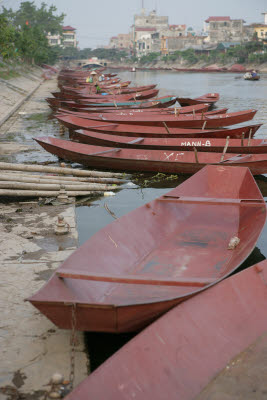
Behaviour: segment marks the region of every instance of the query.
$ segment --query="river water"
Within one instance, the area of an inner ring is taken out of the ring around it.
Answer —
[[[267,137],[267,75],[259,81],[244,81],[241,74],[223,73],[186,73],[167,71],[138,71],[134,72],[124,71],[117,71],[123,82],[128,79],[132,81],[131,85],[145,85],[156,83],[160,91],[159,96],[172,95],[183,97],[195,97],[208,92],[216,92],[220,93],[220,99],[217,104],[217,108],[222,108],[227,107],[230,112],[254,108],[258,110],[256,116],[253,121],[248,123],[265,123],[256,134],[256,137]],[[121,216],[163,194],[169,191],[171,187],[175,187],[185,178],[181,176],[176,179],[167,179],[167,176],[160,177],[152,174],[145,174],[142,176],[133,174],[132,178],[134,182],[140,184],[140,186],[127,186],[113,197],[103,198],[91,203],[91,206],[82,207],[77,207],[77,217],[80,245],[84,242],[97,231],[109,223],[113,221],[113,217],[108,213],[104,206],[106,202],[107,206],[117,217]],[[258,248],[263,255],[267,258],[267,227],[258,242]],[[261,176],[257,181],[267,202],[267,177]]]
[[[191,73],[181,73],[169,71],[151,71],[123,72],[117,71],[122,80],[131,80],[133,85],[145,85],[156,83],[160,91],[159,96],[172,95],[183,97],[196,97],[209,92],[218,92],[221,96],[216,108],[228,107],[229,112],[254,108],[258,111],[252,123],[265,123],[257,133],[255,137],[267,137],[267,75],[260,81],[254,82],[242,80],[242,75],[213,73],[209,74]],[[80,244],[84,243],[89,237],[114,220],[110,213],[106,210],[105,205],[118,217],[123,215],[140,206],[164,194],[184,180],[184,176],[172,177],[147,174],[131,174],[131,183],[127,185],[113,197],[107,197],[91,202],[90,205],[77,207],[76,212]],[[94,369],[132,337],[132,334],[118,335],[92,333],[87,333],[86,337],[90,355],[92,369]],[[254,251],[241,268],[247,267],[267,258],[267,223]],[[267,176],[257,176],[256,180],[267,203]]]

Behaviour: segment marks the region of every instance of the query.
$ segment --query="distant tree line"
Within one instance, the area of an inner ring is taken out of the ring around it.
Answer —
[[[242,64],[247,63],[252,63],[259,64],[267,61],[267,46],[262,42],[254,40],[223,50],[222,45],[218,45],[217,49],[209,51],[205,54],[197,52],[193,49],[189,49],[182,51],[175,51],[165,56],[161,56],[160,53],[151,53],[139,59],[140,64],[147,64],[159,61],[171,62],[180,61],[186,61],[187,64],[194,64],[201,62],[208,64],[216,63],[225,64],[233,62]]]
[[[88,59],[94,57],[109,60],[115,62],[133,63],[138,61],[141,65],[155,63],[159,61],[172,62],[178,62],[184,60],[189,64],[194,64],[198,62],[209,63],[217,63],[224,64],[232,62],[236,63],[252,63],[259,64],[267,61],[267,46],[259,41],[255,37],[253,41],[244,43],[227,49],[218,48],[206,54],[200,53],[191,48],[184,51],[175,51],[170,54],[163,56],[156,52],[151,53],[138,59],[129,55],[129,51],[114,48],[110,49],[103,48],[93,49],[89,48],[79,49],[71,47],[63,48],[59,46],[50,46],[46,37],[48,33],[55,34],[62,34],[62,27],[65,15],[63,13],[57,16],[57,9],[54,5],[50,6],[43,2],[39,8],[34,3],[34,1],[25,1],[20,4],[20,8],[16,11],[2,7],[0,14],[0,56],[4,61],[21,60],[30,63],[40,64],[44,63],[53,64],[60,58],[75,59]]]

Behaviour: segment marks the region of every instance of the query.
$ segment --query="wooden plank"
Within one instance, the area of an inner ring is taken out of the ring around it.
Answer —
[[[143,138],[139,138],[135,139],[129,142],[129,144],[133,144],[141,142],[145,139]]]
[[[112,123],[114,124],[108,124],[92,126],[88,126],[87,129],[89,128],[93,128],[106,127],[114,126],[118,126],[118,124],[116,123]]]
[[[114,152],[118,152],[122,150],[119,148],[115,148],[113,149],[112,149],[104,151],[93,153],[90,155],[92,156],[104,154]]]
[[[160,201],[171,201],[181,203],[193,203],[191,204],[199,203],[203,203],[211,205],[213,204],[216,205],[240,205],[244,204],[249,205],[260,205],[264,204],[264,201],[260,199],[243,199],[219,198],[197,197],[182,197],[168,196],[164,196],[155,200]]]
[[[55,274],[60,278],[64,278],[84,280],[105,282],[109,282],[129,284],[153,285],[170,286],[184,286],[203,287],[214,282],[215,278],[201,278],[181,277],[177,278],[153,277],[149,277],[140,275],[126,274],[108,274],[97,272],[87,273],[83,271],[79,271],[79,269],[75,268],[75,272],[73,273],[67,270],[61,269]]]

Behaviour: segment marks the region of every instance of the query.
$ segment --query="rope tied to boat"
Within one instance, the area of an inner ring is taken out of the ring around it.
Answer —
[[[73,384],[75,376],[75,347],[77,346],[78,342],[77,333],[76,329],[77,323],[76,304],[74,302],[71,307],[71,329],[70,344],[71,348],[70,355],[70,374],[69,376],[70,388],[73,389]]]

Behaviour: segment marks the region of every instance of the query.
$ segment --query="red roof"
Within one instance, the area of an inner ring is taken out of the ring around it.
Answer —
[[[186,25],[182,24],[183,25],[179,24],[181,25],[169,25],[169,27],[170,29],[179,27],[180,28],[186,29]]]
[[[74,31],[77,29],[70,26],[64,26],[63,25],[62,30],[70,31]]]
[[[135,31],[156,31],[156,28],[152,27],[139,27],[135,28]]]
[[[230,21],[230,17],[228,16],[212,16],[208,18],[205,22],[216,21]]]

